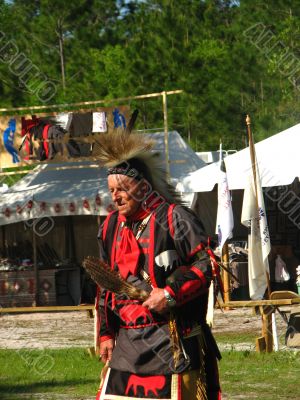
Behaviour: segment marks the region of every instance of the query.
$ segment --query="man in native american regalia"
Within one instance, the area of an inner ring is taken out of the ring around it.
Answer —
[[[100,259],[109,265],[111,269],[118,272],[123,280],[148,293],[146,300],[138,300],[101,287],[100,308],[100,354],[102,361],[106,364],[96,400],[117,399],[152,399],[189,400],[200,399],[217,400],[221,399],[217,364],[220,354],[206,321],[209,287],[213,277],[213,254],[207,244],[207,239],[201,223],[192,211],[182,205],[179,196],[167,182],[159,155],[151,150],[152,144],[146,142],[142,135],[130,134],[123,132],[104,135],[98,143],[97,155],[103,165],[108,168],[108,185],[116,210],[109,214],[99,230]]]

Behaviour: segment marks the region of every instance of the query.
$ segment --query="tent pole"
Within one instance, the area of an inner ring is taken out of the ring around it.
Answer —
[[[3,253],[3,257],[5,257],[6,259],[7,255],[6,240],[6,234],[5,225],[2,225],[2,239]]]
[[[65,216],[64,218],[65,234],[64,232],[65,238],[65,257],[66,259],[70,259],[72,262],[76,263],[77,259],[76,252],[76,246],[75,241],[74,230],[73,217],[71,216]]]
[[[165,150],[166,166],[167,176],[167,180],[169,180],[170,176],[169,154],[169,150],[168,131],[168,124],[167,105],[167,92],[163,90],[162,95],[163,106],[164,122],[164,138]]]
[[[35,287],[35,306],[38,306],[39,304],[39,274],[37,262],[37,247],[35,230],[35,226],[34,222],[32,226],[33,232],[33,259],[34,269]]]

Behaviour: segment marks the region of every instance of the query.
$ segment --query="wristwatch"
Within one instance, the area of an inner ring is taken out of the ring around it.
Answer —
[[[164,290],[164,294],[167,301],[168,308],[169,307],[174,307],[176,305],[176,301],[165,288]]]

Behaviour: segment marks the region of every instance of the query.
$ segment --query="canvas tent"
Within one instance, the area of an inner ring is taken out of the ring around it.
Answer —
[[[300,123],[290,128],[257,143],[255,148],[262,186],[265,190],[265,198],[270,236],[272,245],[272,255],[270,259],[270,272],[271,284],[274,284],[274,258],[277,253],[284,256],[292,281],[295,281],[295,265],[299,265],[300,253],[300,236],[299,232],[300,222],[300,186],[299,182],[300,170],[300,159],[298,154],[300,146]],[[217,203],[218,163],[213,163],[189,174],[176,188],[181,191],[188,193],[195,193],[193,208],[202,220],[206,230],[209,234],[214,234],[215,230],[217,210]],[[249,147],[229,156],[224,159],[226,167],[229,187],[232,192],[232,205],[234,213],[234,226],[233,235],[235,241],[245,240],[247,236],[247,229],[240,223],[244,190],[251,172],[251,165]]]
[[[5,225],[29,219],[50,216],[79,215],[106,215],[112,206],[106,183],[106,169],[100,169],[96,163],[87,161],[79,164],[73,162],[62,164],[41,164],[34,170],[0,196],[0,225]],[[200,168],[205,164],[184,141],[177,131],[169,132],[169,156],[171,180],[175,185],[191,172]],[[162,153],[162,157],[165,157],[164,132],[159,132],[146,135],[155,141],[155,150]]]
[[[300,176],[300,159],[298,155],[300,144],[300,123],[294,126],[255,144],[255,149],[262,183],[262,187],[270,187],[288,185]],[[213,233],[215,228],[217,204],[216,186],[218,182],[218,162],[216,162],[189,174],[182,182],[177,185],[177,190],[186,193],[198,193],[194,200],[194,207],[201,217],[208,232]],[[240,221],[243,193],[251,169],[251,165],[249,147],[238,152],[228,156],[224,159],[226,167],[229,189],[233,190],[232,197],[235,220],[234,236],[241,236],[245,234],[245,229],[241,226]]]
[[[291,184],[295,178],[300,176],[300,159],[299,155],[300,141],[300,123],[290,128],[259,142],[255,145],[255,149],[262,183],[262,187],[267,187],[287,185]],[[246,184],[251,167],[249,148],[246,148],[238,152],[225,158],[226,169],[227,173],[229,188],[231,190],[240,189],[244,189]],[[183,192],[204,192],[213,190],[214,187],[218,180],[218,163],[213,163],[190,174],[185,178],[178,188]]]

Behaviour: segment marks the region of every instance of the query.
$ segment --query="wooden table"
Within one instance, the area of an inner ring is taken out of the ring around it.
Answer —
[[[234,308],[253,307],[256,311],[259,310],[262,318],[262,336],[256,339],[256,351],[261,352],[272,352],[273,350],[272,320],[272,315],[278,307],[290,305],[291,306],[300,304],[300,296],[293,292],[285,291],[272,292],[269,300],[255,300],[233,301],[228,301],[222,304],[223,307]]]

